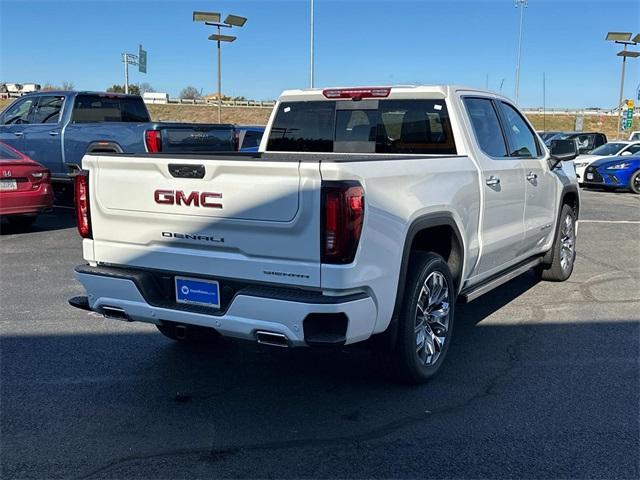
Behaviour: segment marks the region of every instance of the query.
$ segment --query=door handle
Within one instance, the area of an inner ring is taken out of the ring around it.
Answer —
[[[493,175],[486,179],[486,185],[492,187],[496,186],[500,184],[500,179],[497,177]]]
[[[53,130],[49,132],[49,135],[52,136],[56,136],[60,134],[60,132],[58,131]]]
[[[23,136],[24,132],[14,132],[14,135],[18,137],[19,137]]]
[[[534,172],[529,172],[526,177],[527,180],[531,182],[535,182],[537,179],[537,174],[533,173]]]

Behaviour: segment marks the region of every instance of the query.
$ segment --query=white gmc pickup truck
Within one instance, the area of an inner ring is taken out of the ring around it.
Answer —
[[[571,275],[575,257],[576,224],[580,198],[572,160],[576,155],[574,142],[557,141],[549,151],[526,119],[508,99],[489,92],[450,86],[401,86],[395,87],[286,90],[275,105],[258,154],[179,155],[173,154],[86,154],[80,174],[75,178],[77,218],[86,264],[74,269],[88,296],[70,299],[70,304],[118,320],[152,322],[165,336],[186,342],[214,333],[283,347],[345,345],[373,338],[396,362],[397,373],[409,381],[422,382],[440,369],[451,342],[456,302],[468,302],[533,267],[544,280],[563,281]]]

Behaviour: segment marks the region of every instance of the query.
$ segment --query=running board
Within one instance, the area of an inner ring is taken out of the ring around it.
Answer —
[[[486,293],[522,274],[543,262],[542,256],[518,265],[497,277],[495,277],[467,291],[462,292],[457,299],[461,303],[468,303],[476,299]]]

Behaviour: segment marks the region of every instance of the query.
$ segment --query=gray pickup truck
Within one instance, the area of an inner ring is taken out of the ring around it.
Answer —
[[[88,153],[145,153],[162,152],[166,153],[219,152],[237,150],[237,135],[234,125],[214,124],[166,123],[152,122],[141,96],[96,92],[47,91],[32,93],[21,97],[9,105],[0,116],[0,141],[10,145],[51,170],[53,182],[69,181],[69,170],[80,164],[82,157]]]

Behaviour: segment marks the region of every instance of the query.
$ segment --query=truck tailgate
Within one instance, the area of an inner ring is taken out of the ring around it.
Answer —
[[[235,128],[231,125],[227,126],[221,125],[191,124],[161,124],[157,125],[161,132],[162,146],[162,152],[172,153],[201,152],[227,152],[236,150],[235,139]]]
[[[89,156],[83,158],[83,168],[89,171],[90,201],[94,259],[100,263],[133,266],[197,275],[295,285],[320,287],[319,241],[320,181],[319,165],[292,161],[279,162],[221,155],[208,157],[151,155],[133,156],[129,155]]]

